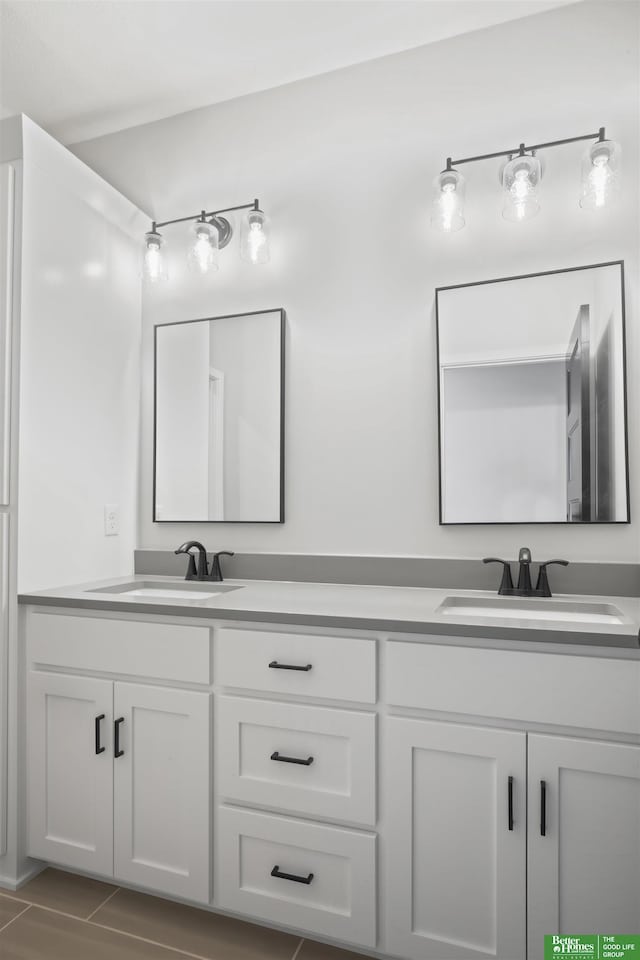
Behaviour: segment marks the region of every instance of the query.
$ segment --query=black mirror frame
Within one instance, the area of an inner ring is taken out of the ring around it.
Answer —
[[[614,260],[605,262],[532,273],[450,285],[435,288],[436,354],[437,408],[438,432],[438,492],[439,526],[447,526],[570,526],[627,525],[631,523],[629,460],[627,377],[626,327],[626,315],[624,269],[624,260]],[[440,373],[440,332],[439,295],[446,291],[474,286],[481,286],[494,283],[528,279],[613,266],[620,268],[622,351],[625,474],[626,492],[626,509],[627,515],[625,520],[543,521],[444,521],[442,509],[443,505],[442,475],[442,421]]]
[[[169,323],[154,325],[154,352],[153,419],[153,479],[152,502],[152,523],[186,523],[190,524],[213,523],[242,524],[281,524],[285,522],[285,353],[286,331],[286,313],[283,307],[254,311],[248,311],[211,317],[207,317],[184,321],[173,321]],[[159,328],[184,325],[194,323],[261,315],[280,313],[280,423],[279,442],[280,446],[279,467],[279,520],[200,520],[183,519],[161,520],[156,517],[156,479],[157,457],[157,334]]]

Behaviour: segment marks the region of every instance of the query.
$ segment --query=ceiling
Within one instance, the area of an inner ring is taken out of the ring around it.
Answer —
[[[354,64],[550,9],[576,0],[308,0],[59,0],[0,0],[0,100],[2,117],[23,112],[64,143],[73,143]]]

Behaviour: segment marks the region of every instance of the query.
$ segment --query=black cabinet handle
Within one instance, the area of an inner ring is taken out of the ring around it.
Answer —
[[[313,873],[309,873],[307,877],[304,877],[283,872],[281,872],[279,866],[277,865],[272,868],[271,876],[274,877],[308,885],[312,882],[314,875]]]
[[[540,835],[544,837],[546,834],[546,809],[547,785],[545,780],[540,780]]]
[[[105,719],[105,713],[95,717],[94,735],[95,739],[95,754],[98,755],[105,752],[106,748],[101,745],[100,731],[100,727],[101,721]]]
[[[310,766],[314,762],[314,757],[310,756],[306,759],[297,758],[280,755],[278,751],[274,751],[271,755],[270,759],[274,761]]]
[[[116,719],[114,723],[114,755],[116,758],[120,757],[124,755],[124,750],[120,750],[120,725],[124,722],[125,718],[121,717]]]
[[[312,664],[300,665],[285,664],[281,664],[274,660],[269,663],[269,668],[273,669],[277,669],[299,671],[310,671],[312,668]]]
[[[514,780],[513,776],[508,776],[508,830],[513,832],[514,826],[513,801]]]

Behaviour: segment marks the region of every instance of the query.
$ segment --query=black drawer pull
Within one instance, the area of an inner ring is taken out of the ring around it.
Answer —
[[[310,766],[314,762],[314,757],[310,756],[306,759],[297,758],[280,755],[278,750],[271,754],[270,759],[274,761]]]
[[[540,780],[540,836],[546,836],[546,810],[547,788],[546,780]]]
[[[114,755],[116,758],[120,757],[124,755],[124,750],[120,749],[120,725],[124,722],[125,718],[121,717],[116,719],[114,723]]]
[[[281,872],[278,865],[272,867],[271,876],[274,877],[308,885],[312,882],[314,875],[313,873],[309,873],[307,877],[304,877],[283,872]]]
[[[95,717],[95,725],[94,729],[95,741],[95,754],[98,755],[105,752],[106,748],[101,745],[100,731],[100,727],[101,721],[105,719],[105,713]]]
[[[312,670],[312,664],[301,665],[281,664],[274,660],[269,663],[269,668],[273,669],[277,669],[298,671],[302,671],[306,672]]]
[[[513,797],[513,792],[514,780],[513,776],[508,776],[508,830],[513,832],[514,826]]]

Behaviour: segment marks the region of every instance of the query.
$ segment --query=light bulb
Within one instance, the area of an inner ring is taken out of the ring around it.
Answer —
[[[511,221],[520,222],[532,218],[539,212],[540,208],[537,197],[537,189],[541,176],[540,160],[533,156],[521,154],[509,160],[503,168],[501,176],[505,193],[504,198],[503,217]]]
[[[584,208],[601,209],[606,206],[619,187],[620,177],[620,146],[613,141],[599,140],[590,145],[583,158],[582,165],[582,194],[580,200],[580,206]]]
[[[458,231],[465,225],[464,212],[464,202],[465,182],[462,176],[458,171],[451,169],[445,169],[434,179],[434,195],[432,204],[431,223],[433,227],[447,233]]]
[[[216,226],[200,218],[194,225],[194,239],[189,250],[188,263],[191,270],[199,275],[205,275],[210,272],[217,271],[218,267],[217,257],[219,236]]]
[[[145,239],[143,261],[143,276],[146,281],[154,283],[167,278],[167,271],[165,258],[163,254],[164,239],[160,233],[156,230],[154,225],[152,230],[145,234]]]
[[[254,265],[268,263],[270,258],[268,221],[264,213],[260,210],[255,208],[250,210],[244,219],[242,224],[240,253],[243,258]]]

